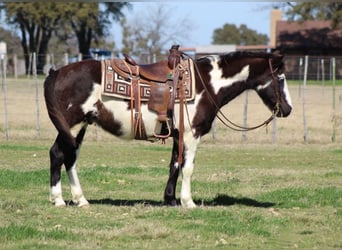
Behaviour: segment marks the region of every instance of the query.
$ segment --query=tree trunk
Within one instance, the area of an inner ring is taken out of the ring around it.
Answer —
[[[48,44],[52,34],[52,32],[51,30],[43,29],[42,33],[42,37],[40,43],[39,49],[37,57],[37,72],[38,74],[42,74],[44,73],[43,70],[46,63],[46,56],[48,48]]]
[[[22,35],[21,43],[23,50],[24,54],[25,66],[25,73],[28,74],[29,72],[29,50],[27,44],[27,40],[24,26],[21,22],[20,24],[20,28]]]
[[[92,29],[88,27],[87,28],[87,24],[83,22],[80,26],[79,30],[75,30],[76,34],[77,34],[78,40],[79,51],[82,55],[83,60],[84,59],[88,59],[92,57],[91,56],[89,52],[91,42],[92,34]]]

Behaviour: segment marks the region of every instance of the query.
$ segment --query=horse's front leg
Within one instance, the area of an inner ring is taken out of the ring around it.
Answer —
[[[169,205],[174,206],[178,205],[177,202],[175,194],[177,182],[179,174],[179,170],[180,166],[179,166],[177,161],[178,159],[178,134],[176,130],[175,132],[176,134],[173,139],[173,146],[170,165],[169,164],[170,169],[169,174],[169,179],[168,179],[164,194],[164,200],[165,204]]]
[[[191,132],[185,135],[184,140],[185,147],[184,154],[184,158],[183,160],[184,164],[182,170],[182,183],[181,187],[180,198],[182,206],[188,208],[192,208],[196,207],[196,205],[193,201],[191,193],[191,178],[193,173],[194,165],[194,161],[196,154],[197,147],[200,141],[200,137],[196,138],[195,138]]]

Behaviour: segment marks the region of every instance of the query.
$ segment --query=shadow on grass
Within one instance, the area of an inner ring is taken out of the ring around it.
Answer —
[[[151,200],[127,200],[119,199],[115,200],[108,198],[104,198],[106,199],[92,200],[88,200],[89,203],[92,204],[108,205],[115,206],[133,206],[137,205],[156,206],[163,206],[165,202],[161,201]]]
[[[214,199],[208,200],[197,200],[193,201],[198,205],[209,206],[224,206],[241,205],[253,207],[259,207],[268,208],[277,204],[270,202],[260,202],[256,200],[244,197],[239,198],[233,197],[227,195],[219,194]],[[150,200],[115,200],[108,198],[103,199],[95,200],[89,200],[89,204],[96,204],[116,206],[133,206],[137,205],[156,206],[163,206],[166,204],[162,201]],[[179,199],[176,204],[180,205]]]
[[[241,205],[253,207],[261,207],[266,208],[271,207],[276,205],[276,203],[268,202],[261,202],[250,198],[242,197],[236,198],[238,197],[233,197],[226,195],[222,194],[218,194],[214,199],[210,200],[206,200],[202,201],[203,205],[208,206],[224,206]],[[195,201],[198,205],[201,201]]]

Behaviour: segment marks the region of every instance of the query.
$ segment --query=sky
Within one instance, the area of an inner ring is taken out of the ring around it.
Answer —
[[[132,8],[130,11],[125,9],[124,14],[128,21],[136,16],[138,16],[150,9],[154,8],[155,9],[157,5],[163,4],[170,8],[170,13],[172,16],[172,20],[177,17],[181,20],[185,18],[191,21],[192,30],[189,30],[189,39],[180,41],[182,47],[193,47],[207,45],[211,44],[213,31],[218,28],[222,28],[224,24],[229,23],[238,26],[245,23],[249,29],[256,30],[258,33],[265,34],[269,37],[270,21],[270,15],[271,7],[273,2],[244,2],[208,1],[204,2],[186,1],[176,1],[170,2],[166,1],[160,2],[148,2],[131,2]],[[121,48],[121,29],[119,24],[115,24],[113,28],[116,46]]]

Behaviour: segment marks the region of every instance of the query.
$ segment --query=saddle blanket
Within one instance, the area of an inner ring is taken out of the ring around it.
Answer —
[[[103,87],[102,90],[102,95],[109,96],[121,99],[130,100],[132,95],[132,81],[129,74],[120,74],[113,69],[111,60],[102,61],[102,76],[101,83]],[[186,84],[185,88],[186,100],[191,102],[195,97],[195,90],[194,69],[192,60],[186,59],[188,64]],[[151,85],[161,85],[165,86],[168,82],[158,82],[151,80],[142,78],[144,77],[140,75],[141,79],[139,80],[140,96],[140,101],[149,101],[151,94]],[[176,101],[179,101],[178,94],[176,91]]]

